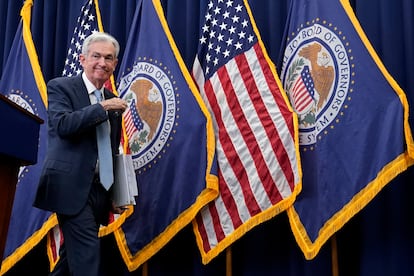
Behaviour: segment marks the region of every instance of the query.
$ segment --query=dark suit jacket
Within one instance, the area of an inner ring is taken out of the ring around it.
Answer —
[[[88,93],[82,78],[80,75],[69,78],[62,77],[51,80],[47,85],[48,99],[48,148],[40,178],[37,192],[34,203],[35,207],[66,215],[73,215],[79,212],[86,203],[93,179],[98,155],[96,139],[96,125],[108,119],[111,126],[111,140],[113,156],[118,153],[121,131],[121,113],[111,111],[107,113],[99,104],[91,105]],[[116,97],[110,91],[105,89],[105,99]]]

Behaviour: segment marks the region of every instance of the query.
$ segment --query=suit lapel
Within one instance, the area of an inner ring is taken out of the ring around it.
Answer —
[[[73,86],[72,86],[74,91],[73,92],[82,107],[87,106],[91,104],[89,95],[87,91],[87,89],[83,81],[81,74],[80,74],[73,78]]]

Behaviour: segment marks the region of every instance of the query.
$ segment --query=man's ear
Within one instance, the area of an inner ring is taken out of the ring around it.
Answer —
[[[82,54],[80,54],[79,57],[79,61],[81,64],[82,66],[83,64],[83,63],[85,60],[85,56]]]

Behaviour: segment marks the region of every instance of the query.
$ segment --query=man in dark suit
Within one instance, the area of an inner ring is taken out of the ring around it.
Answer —
[[[112,159],[118,152],[121,133],[121,115],[127,106],[125,101],[117,97],[104,87],[104,83],[110,78],[118,62],[119,44],[113,37],[105,33],[94,33],[84,40],[80,62],[83,68],[83,73],[75,77],[60,77],[52,80],[47,84],[48,102],[48,148],[34,204],[35,207],[55,212],[62,230],[64,239],[64,246],[61,252],[61,258],[55,270],[56,275],[86,275],[90,276],[99,275],[100,259],[100,242],[98,236],[100,224],[107,225],[110,210],[116,213],[122,212],[119,208],[114,207],[110,199],[110,192],[101,185],[97,166],[99,166],[96,129],[99,124],[109,124],[112,153]],[[95,89],[103,93],[103,100],[99,102],[94,93]]]

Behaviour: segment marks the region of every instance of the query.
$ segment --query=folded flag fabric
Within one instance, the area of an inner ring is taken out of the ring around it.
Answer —
[[[274,66],[270,60],[259,34],[247,1],[238,0],[232,1],[221,1],[213,0],[208,3],[204,22],[201,27],[198,50],[192,70],[192,74],[213,117],[216,137],[216,146],[219,174],[219,197],[202,210],[194,222],[194,229],[203,263],[207,263],[252,228],[284,211],[292,204],[300,190],[300,168],[298,148],[298,134],[296,114],[292,110],[282,88]]]

